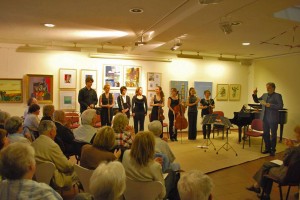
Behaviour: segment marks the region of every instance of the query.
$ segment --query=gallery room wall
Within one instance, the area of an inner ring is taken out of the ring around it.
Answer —
[[[216,101],[216,106],[215,110],[222,110],[228,118],[233,118],[233,111],[239,111],[243,104],[248,104],[248,77],[250,72],[248,66],[239,65],[241,63],[219,61],[215,59],[196,60],[194,59],[175,59],[171,62],[137,61],[138,60],[117,60],[109,59],[89,58],[87,53],[54,52],[50,53],[19,53],[15,52],[15,48],[7,45],[0,45],[0,62],[1,78],[22,78],[27,74],[44,74],[53,75],[54,79],[53,102],[55,108],[59,108],[59,99],[58,95],[59,89],[59,68],[72,69],[77,69],[77,95],[80,88],[80,73],[81,69],[98,70],[98,78],[97,91],[98,97],[103,91],[103,64],[133,65],[142,67],[142,86],[146,96],[147,86],[147,72],[158,72],[162,73],[162,87],[167,97],[170,95],[170,80],[189,81],[189,87],[194,87],[194,81],[198,81],[213,82],[213,87],[212,96],[215,97],[217,84],[241,84],[242,92],[240,101]],[[0,103],[0,109],[8,111],[13,115],[21,116],[26,106],[26,86],[24,83],[24,103]],[[200,111],[199,109],[198,120],[198,129],[200,129]],[[165,106],[166,123],[168,121],[167,116],[167,107]],[[76,110],[79,110],[79,104],[76,104]],[[202,98],[204,94],[196,94]],[[148,123],[147,117],[146,128]]]
[[[288,108],[288,121],[284,128],[284,132],[283,137],[288,138],[294,138],[293,130],[296,125],[300,125],[300,118],[299,89],[300,81],[299,77],[300,71],[299,64],[300,66],[300,54],[296,55],[284,56],[268,59],[257,60],[251,68],[253,68],[249,71],[253,71],[253,80],[250,87],[249,83],[249,92],[252,92],[256,86],[258,90],[258,95],[260,95],[265,92],[266,92],[266,88],[265,84],[268,82],[274,82],[276,85],[276,92],[281,93],[283,98],[284,108]],[[251,101],[251,99],[248,100]]]

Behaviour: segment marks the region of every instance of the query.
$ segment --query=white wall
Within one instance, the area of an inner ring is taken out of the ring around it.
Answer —
[[[299,92],[300,80],[299,76],[300,72],[300,54],[296,55],[279,57],[270,59],[258,60],[254,64],[251,68],[251,74],[249,79],[252,84],[249,88],[250,94],[256,86],[258,89],[258,95],[259,95],[267,91],[265,85],[268,82],[274,82],[276,85],[276,92],[281,93],[283,97],[284,107],[288,109],[288,121],[284,128],[283,137],[288,138],[294,138],[293,130],[296,125],[300,125],[300,115]],[[249,102],[251,97],[249,94]]]
[[[146,96],[147,78],[147,72],[162,72],[162,87],[166,95],[169,96],[170,84],[170,80],[176,80],[189,81],[189,87],[194,86],[194,81],[209,81],[213,82],[213,87],[212,96],[216,96],[216,84],[241,84],[242,92],[240,101],[216,101],[216,106],[215,110],[223,110],[226,117],[233,118],[233,111],[239,111],[243,104],[248,103],[248,85],[249,67],[238,64],[240,63],[219,61],[212,59],[199,60],[187,59],[174,59],[171,63],[147,61],[119,60],[107,59],[89,58],[87,53],[82,53],[59,52],[51,53],[19,53],[15,52],[15,48],[8,45],[0,45],[0,67],[1,73],[0,78],[22,78],[27,74],[49,74],[54,76],[54,94],[53,103],[56,108],[60,107],[58,94],[59,90],[59,68],[77,69],[77,93],[80,88],[80,69],[90,69],[98,71],[98,78],[97,93],[99,96],[102,92],[103,80],[103,70],[102,65],[107,64],[134,65],[142,67],[142,85]],[[1,103],[0,109],[7,111],[13,115],[21,116],[26,106],[26,99],[25,92],[27,87],[24,83],[24,103],[17,104]],[[202,98],[202,94],[196,94]],[[77,104],[77,110],[79,110],[79,104]],[[200,111],[198,117],[200,122]],[[148,122],[146,120],[146,128]],[[197,128],[200,129],[200,124]]]

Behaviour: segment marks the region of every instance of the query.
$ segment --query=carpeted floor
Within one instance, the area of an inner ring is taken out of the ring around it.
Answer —
[[[236,152],[231,149],[230,148],[227,152],[224,148],[220,149],[222,145],[226,143],[226,138],[223,140],[220,133],[219,137],[215,135],[215,139],[211,139],[216,148],[215,151],[213,146],[209,144],[208,149],[199,148],[196,146],[206,146],[206,140],[204,140],[202,135],[198,134],[197,140],[188,140],[185,132],[183,135],[181,140],[180,132],[178,138],[178,142],[168,142],[168,143],[176,157],[175,163],[176,162],[180,163],[182,169],[186,171],[196,169],[203,171],[205,173],[212,172],[221,169],[233,166],[254,160],[264,157],[269,156],[269,154],[260,154],[261,138],[251,138],[251,147],[248,146],[248,141],[245,142],[245,149],[242,148],[242,141],[239,145],[238,140],[238,135],[237,131],[232,131],[228,136],[228,142],[233,148]],[[277,153],[284,151],[286,147],[283,143],[277,143]],[[227,148],[227,144],[225,147]],[[218,150],[218,154],[216,153]]]

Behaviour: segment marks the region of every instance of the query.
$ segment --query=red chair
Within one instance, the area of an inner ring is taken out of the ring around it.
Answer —
[[[222,131],[222,139],[224,139],[225,126],[222,124],[213,124],[213,131],[212,129],[213,135],[213,139],[214,137],[214,133],[216,129],[219,136],[219,131]],[[223,111],[215,111],[211,114],[216,114],[218,115],[216,119],[218,121],[220,120],[220,116],[224,117],[224,115]]]
[[[251,129],[250,129],[244,133],[243,146],[243,150],[244,148],[245,140],[245,136],[248,136],[249,137],[248,141],[249,139],[249,148],[251,145],[250,138],[253,137],[262,137],[261,147],[261,151],[262,153],[263,141],[263,136],[262,138],[263,132],[263,121],[259,119],[254,119],[253,121],[252,119],[251,125]]]
[[[96,128],[100,128],[102,126],[101,123],[101,119],[100,115],[97,114],[97,117],[96,122],[94,126]]]
[[[70,128],[69,126],[70,129],[74,129],[79,127],[79,122],[80,118],[79,113],[75,112],[66,112],[65,115],[65,119],[68,124],[70,124]]]

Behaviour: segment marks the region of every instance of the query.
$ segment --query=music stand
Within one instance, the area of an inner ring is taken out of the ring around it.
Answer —
[[[232,125],[228,118],[221,116],[220,115],[220,119],[222,123],[223,123],[226,128],[227,126],[226,135],[226,142],[220,147],[216,153],[217,155],[218,153],[222,148],[226,150],[227,151],[229,151],[231,149],[235,152],[236,156],[238,156],[237,152],[234,149],[229,143],[228,140],[228,131]]]
[[[209,124],[213,124],[215,121],[218,115],[216,114],[208,114],[210,115],[205,115],[205,116],[202,122],[203,125]],[[211,141],[210,137],[207,137],[204,142],[200,145],[196,146],[199,148],[201,148],[205,149],[204,151],[205,153],[207,148],[208,150],[209,145],[211,145],[215,148],[213,149],[216,150],[216,148],[212,141]]]

